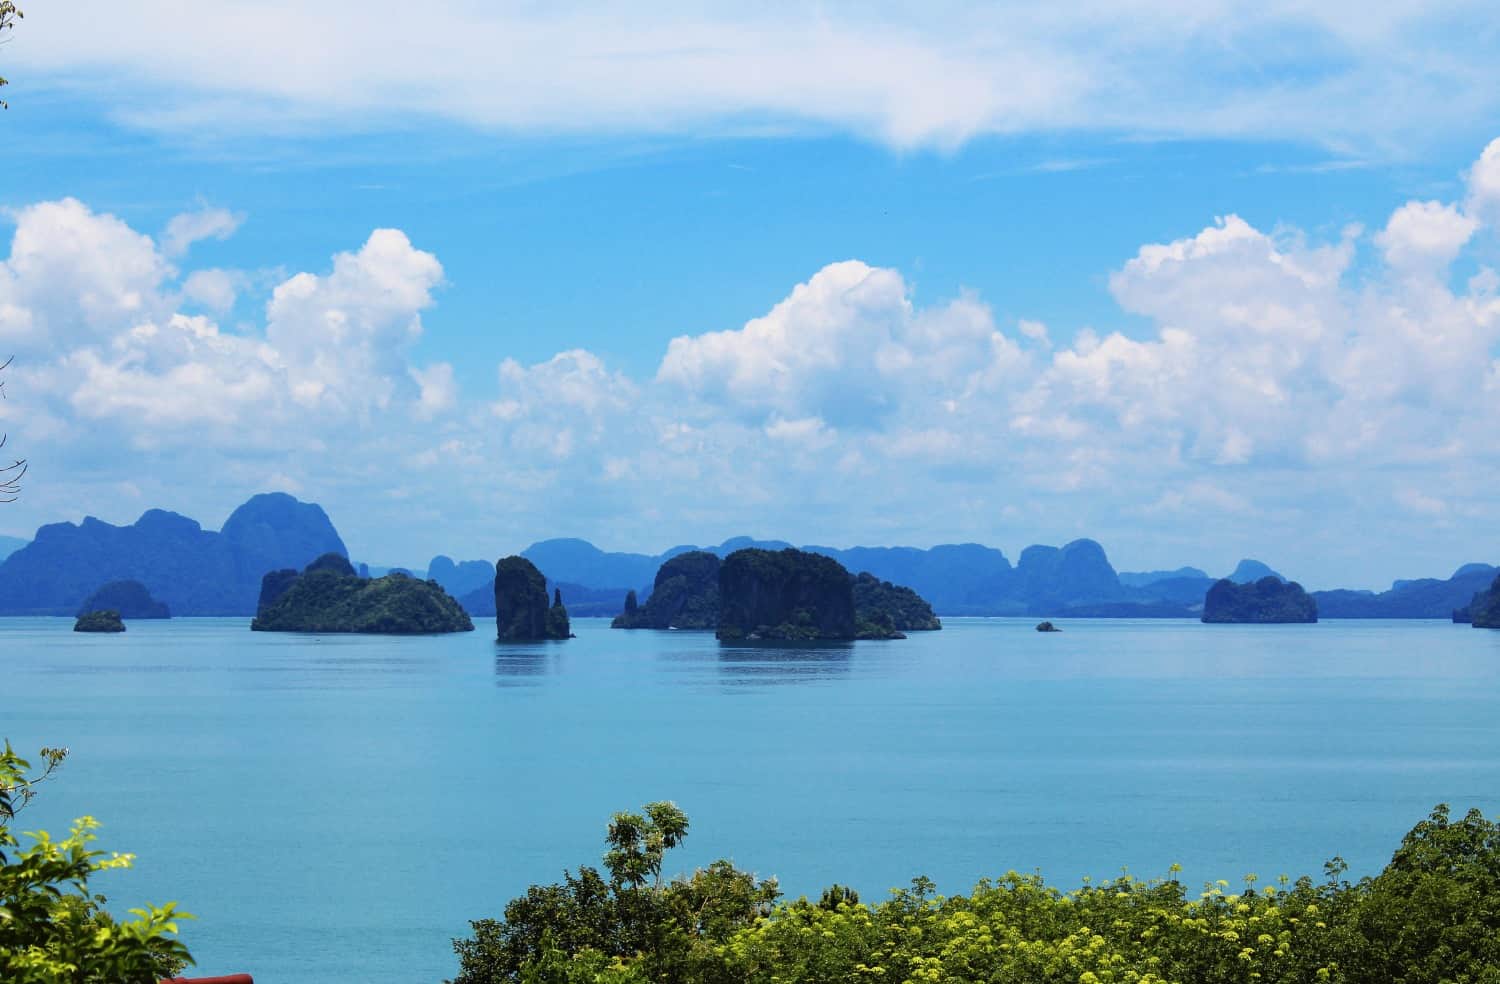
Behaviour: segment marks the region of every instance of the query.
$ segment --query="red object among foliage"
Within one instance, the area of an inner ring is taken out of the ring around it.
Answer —
[[[194,978],[175,978],[163,981],[160,984],[255,984],[250,974],[233,974],[231,975]]]

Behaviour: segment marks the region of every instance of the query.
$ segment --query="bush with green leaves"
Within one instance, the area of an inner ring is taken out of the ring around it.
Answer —
[[[67,837],[56,841],[44,831],[23,833],[31,843],[24,847],[11,829],[17,815],[63,762],[67,750],[42,748],[43,768],[34,774],[30,762],[18,756],[7,741],[0,755],[0,980],[10,984],[151,984],[176,974],[192,960],[186,947],[177,939],[177,920],[192,917],[172,904],[130,909],[131,919],[119,919],[104,908],[106,898],[90,891],[89,881],[97,872],[130,867],[134,856],[92,849],[98,822],[88,815],[75,820]]]
[[[455,984],[642,984],[653,981],[686,984],[831,984],[856,981],[1041,984],[1500,984],[1500,827],[1475,810],[1454,822],[1443,805],[1411,831],[1381,874],[1350,884],[1341,859],[1330,861],[1320,882],[1308,877],[1261,887],[1252,875],[1236,890],[1223,880],[1191,893],[1176,877],[1147,881],[1128,876],[1063,892],[1034,874],[981,880],[970,893],[941,897],[924,877],[880,904],[863,904],[852,890],[835,884],[815,904],[804,898],[778,905],[775,881],[759,881],[725,861],[663,883],[662,854],[687,835],[687,820],[675,806],[658,802],[639,814],[618,814],[608,830],[607,879],[587,866],[560,885],[536,887],[506,907],[504,919],[475,921],[473,938],[454,942],[462,968]]]

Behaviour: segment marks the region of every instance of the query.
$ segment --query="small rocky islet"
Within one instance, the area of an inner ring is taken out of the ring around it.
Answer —
[[[114,610],[98,610],[83,613],[78,616],[73,627],[73,632],[96,633],[119,633],[127,631],[119,612]]]

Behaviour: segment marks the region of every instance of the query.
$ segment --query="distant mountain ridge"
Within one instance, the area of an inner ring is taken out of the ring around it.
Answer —
[[[1398,580],[1385,592],[1352,591],[1345,589],[1313,592],[1321,618],[1450,618],[1453,611],[1468,606],[1476,594],[1489,588],[1500,569],[1487,564],[1473,563],[1460,566],[1449,579],[1432,579]]]
[[[1131,587],[1142,587],[1163,581],[1185,579],[1212,580],[1206,572],[1196,567],[1185,566],[1178,569],[1142,572],[1118,572],[1118,578],[1122,584]]]
[[[1097,611],[1120,617],[1196,617],[1213,579],[1194,567],[1164,572],[1161,580],[1146,578],[1139,584],[1123,583],[1098,542],[1080,538],[1061,547],[1034,545],[1023,550],[1016,566],[998,549],[974,543],[940,545],[931,548],[802,546],[798,549],[834,558],[853,573],[867,572],[880,579],[909,587],[931,603],[938,615],[1092,615]],[[620,613],[626,593],[634,589],[642,603],[649,599],[657,570],[669,559],[697,549],[723,557],[743,548],[782,550],[792,543],[739,536],[715,546],[678,545],[658,555],[605,552],[582,538],[542,540],[522,551],[563,594],[575,615]],[[433,577],[467,604],[481,605],[493,576],[487,561],[456,562],[440,554],[427,565]],[[474,583],[482,570],[489,575],[484,583]]]
[[[322,554],[348,552],[323,508],[279,492],[254,496],[230,515],[219,532],[204,530],[195,520],[163,510],[149,509],[131,526],[115,526],[90,517],[79,523],[50,523],[0,564],[0,615],[72,615],[90,594],[109,581],[138,580],[175,615],[254,615],[261,577],[272,569],[301,568]],[[833,558],[853,573],[867,572],[882,580],[909,587],[930,603],[937,615],[1076,617],[1199,617],[1213,579],[1197,568],[1116,573],[1100,543],[1080,538],[1062,546],[1032,545],[1013,563],[1001,550],[976,543],[948,544],[928,548],[803,546],[799,549]],[[648,601],[658,568],[668,559],[700,548],[722,558],[744,547],[780,551],[792,543],[737,536],[716,546],[677,545],[657,555],[606,551],[581,538],[542,539],[520,553],[545,575],[549,595],[558,589],[573,616],[615,616],[622,611],[626,594],[634,589],[641,605]],[[1463,565],[1450,578],[1398,580],[1385,592],[1336,590],[1313,592],[1321,618],[1447,618],[1490,584],[1500,569],[1483,563]],[[425,570],[475,617],[493,615],[494,560],[457,560],[437,554]],[[1246,558],[1228,577],[1238,583],[1282,576],[1262,562]]]
[[[253,615],[263,574],[272,569],[303,566],[325,552],[347,553],[345,546],[323,509],[280,492],[256,495],[234,511],[219,532],[206,531],[194,520],[165,510],[149,509],[131,526],[115,526],[87,516],[81,524],[57,523],[40,527],[34,540],[0,562],[0,615],[73,615],[87,597],[109,581],[137,580],[176,615]]]

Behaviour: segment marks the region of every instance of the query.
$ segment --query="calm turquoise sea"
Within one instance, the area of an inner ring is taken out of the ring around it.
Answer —
[[[470,635],[412,639],[251,634],[245,620],[199,619],[132,623],[124,637],[77,636],[61,619],[0,619],[0,732],[23,750],[63,743],[73,750],[63,773],[22,817],[22,828],[58,828],[85,811],[103,821],[101,846],[138,854],[137,868],[103,882],[113,906],[174,899],[200,917],[184,929],[203,973],[252,972],[258,984],[439,981],[456,970],[448,941],[535,882],[557,880],[564,867],[598,862],[610,812],[672,798],[692,817],[692,834],[671,862],[676,871],[726,856],[802,895],[842,881],[872,899],[922,873],[952,893],[982,876],[1038,869],[1060,886],[1119,873],[1160,876],[1176,861],[1190,880],[1314,873],[1337,852],[1361,875],[1379,870],[1404,832],[1440,801],[1500,814],[1500,634],[1437,622],[1327,622],[1313,626],[1207,626],[1185,621],[1076,621],[1052,636],[1033,632],[1033,620],[948,620],[944,632],[820,649],[722,647],[704,633],[610,631],[602,621],[580,620],[569,643],[496,646],[488,623]]]

